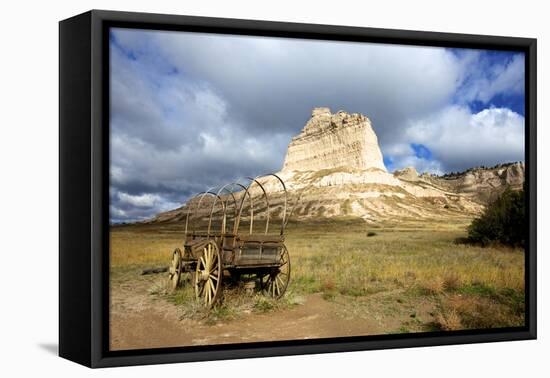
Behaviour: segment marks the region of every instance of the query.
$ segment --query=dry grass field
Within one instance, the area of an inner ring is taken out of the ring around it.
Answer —
[[[299,252],[294,255],[294,282],[296,289],[308,292],[322,292],[325,298],[336,300],[359,298],[364,301],[371,295],[380,293],[396,312],[407,308],[399,304],[410,303],[414,309],[415,300],[427,300],[433,304],[433,310],[428,312],[430,316],[419,321],[412,316],[413,320],[399,326],[400,331],[450,330],[516,326],[524,325],[524,254],[522,250],[500,246],[482,247],[455,243],[456,239],[464,236],[467,224],[448,225],[425,222],[398,226],[382,225],[377,228],[368,227],[362,222],[342,221],[320,227],[313,225],[298,227],[304,237],[293,237],[289,235],[288,242],[290,250]]]
[[[456,239],[465,236],[466,223],[444,224],[429,221],[402,223],[398,225],[384,224],[373,226],[355,218],[305,223],[290,223],[287,229],[286,244],[290,253],[292,268],[291,281],[285,297],[278,301],[266,299],[259,293],[246,295],[242,286],[234,285],[227,288],[221,305],[206,313],[194,303],[191,287],[186,285],[172,294],[165,294],[163,273],[147,281],[146,293],[160,306],[177,309],[180,319],[190,319],[204,325],[237,322],[244,319],[250,322],[255,314],[282,316],[287,312],[307,310],[308,303],[316,303],[315,311],[330,311],[330,322],[356,324],[360,327],[356,331],[336,327],[336,332],[363,334],[398,333],[522,326],[524,322],[524,254],[522,250],[500,246],[482,247],[456,243]],[[182,226],[177,224],[161,225],[136,225],[111,227],[111,289],[114,294],[123,286],[130,293],[133,280],[138,280],[142,268],[167,266],[174,247],[181,246]]]

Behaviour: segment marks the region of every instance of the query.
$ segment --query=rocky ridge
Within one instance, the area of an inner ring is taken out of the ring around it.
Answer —
[[[376,136],[368,118],[360,114],[349,114],[342,111],[332,114],[328,108],[315,108],[310,119],[301,132],[290,142],[282,170],[277,173],[284,181],[289,191],[289,200],[294,220],[346,216],[359,217],[370,223],[389,222],[402,222],[423,220],[439,222],[453,218],[467,220],[482,212],[485,205],[507,188],[519,189],[523,186],[525,166],[522,162],[503,164],[490,168],[473,168],[465,172],[442,176],[420,174],[412,167],[390,173],[386,170]],[[272,217],[282,214],[283,196],[279,182],[274,177],[261,179],[263,184],[270,193],[270,208]],[[183,207],[157,215],[151,222],[170,222],[182,220],[187,209]],[[256,188],[251,194],[261,203],[262,192]],[[261,209],[255,209],[256,217],[262,219]]]

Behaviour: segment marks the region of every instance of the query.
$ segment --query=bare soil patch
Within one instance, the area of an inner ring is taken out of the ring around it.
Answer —
[[[118,350],[183,346],[285,340],[328,338],[333,337],[370,335],[387,333],[388,327],[398,333],[403,322],[409,320],[408,308],[411,304],[403,306],[393,296],[400,296],[402,292],[374,294],[370,297],[357,298],[340,296],[334,299],[324,299],[321,293],[308,294],[302,297],[300,303],[287,308],[275,309],[265,312],[241,312],[233,319],[212,322],[205,319],[199,320],[182,318],[179,306],[170,302],[166,296],[151,293],[152,289],[158,286],[163,278],[159,275],[139,276],[139,268],[122,273],[118,273],[112,281],[111,290],[111,316],[110,320],[111,342],[111,350]],[[393,309],[387,306],[388,301],[397,303],[397,307]],[[433,304],[429,304],[428,308],[433,308]]]

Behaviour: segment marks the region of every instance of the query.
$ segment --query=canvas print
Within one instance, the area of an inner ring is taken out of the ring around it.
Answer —
[[[524,327],[525,323],[525,243],[527,235],[525,200],[525,58],[521,52],[185,32],[112,28],[109,37],[110,159],[109,350],[126,350],[328,338]]]

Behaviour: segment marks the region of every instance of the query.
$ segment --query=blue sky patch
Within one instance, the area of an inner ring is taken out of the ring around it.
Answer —
[[[389,171],[393,171],[395,168],[394,166],[392,157],[388,156],[384,156],[383,159],[384,164],[387,170]]]
[[[494,96],[487,104],[477,100],[469,102],[468,104],[473,113],[477,113],[485,109],[490,108],[507,108],[523,116],[525,115],[525,100],[524,95],[507,95],[500,93]]]
[[[422,144],[418,144],[412,143],[410,145],[411,147],[414,151],[416,157],[422,159],[431,160],[432,158],[432,153],[429,148]]]

